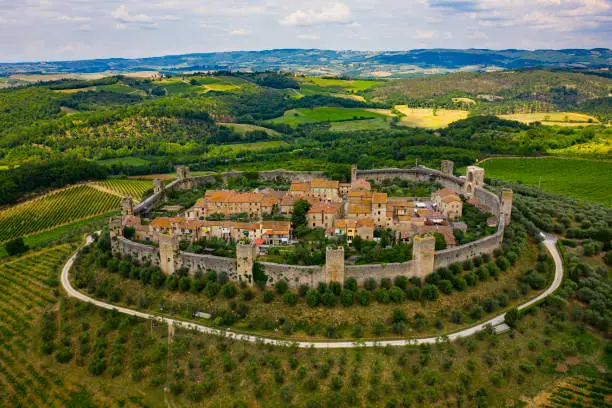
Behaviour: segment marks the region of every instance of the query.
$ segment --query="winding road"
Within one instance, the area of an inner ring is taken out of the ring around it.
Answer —
[[[296,345],[302,348],[344,348],[365,347],[400,346],[436,343],[439,337],[412,338],[396,340],[362,341],[302,341],[296,342],[265,337],[236,332],[229,329],[224,330],[166,317],[158,316],[114,305],[94,299],[76,290],[71,284],[69,278],[69,272],[81,248],[70,257],[63,267],[61,275],[61,283],[68,295],[83,301],[91,303],[99,307],[120,312],[129,315],[149,319],[167,324],[208,334],[244,341],[282,346]],[[555,266],[555,274],[554,279],[550,287],[536,297],[518,306],[519,310],[526,308],[551,294],[561,285],[563,278],[563,264],[561,256],[556,246],[557,238],[551,235],[546,235],[544,243],[554,260]],[[496,326],[504,322],[504,312],[486,321],[473,326],[447,335],[448,339],[453,341],[463,337],[468,337],[484,329],[489,325]],[[85,246],[90,245],[94,240],[92,236],[88,236]]]

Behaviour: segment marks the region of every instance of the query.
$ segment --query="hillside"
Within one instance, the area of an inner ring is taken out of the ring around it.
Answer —
[[[0,77],[14,74],[69,73],[87,73],[157,71],[169,73],[180,73],[194,71],[225,70],[242,70],[255,71],[278,70],[319,75],[346,75],[363,77],[374,76],[408,76],[418,74],[440,74],[460,70],[479,71],[533,67],[560,67],[593,68],[610,66],[612,55],[609,49],[524,50],[450,49],[418,49],[406,51],[342,51],[311,49],[276,49],[261,51],[242,51],[173,55],[146,58],[124,59],[120,58],[71,61],[55,61],[24,63],[0,63]]]

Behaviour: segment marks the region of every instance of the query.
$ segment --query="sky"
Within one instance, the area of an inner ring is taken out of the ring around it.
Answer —
[[[406,50],[418,48],[558,49],[563,48],[610,48],[612,41],[612,0],[316,0],[132,0],[0,0],[0,62],[85,59],[119,57],[127,58],[203,52],[289,48],[310,48],[350,50]]]

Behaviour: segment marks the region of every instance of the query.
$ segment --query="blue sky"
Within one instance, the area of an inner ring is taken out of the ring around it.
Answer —
[[[271,0],[263,1],[211,0],[0,0],[0,58],[1,62],[124,57],[138,57],[201,52],[282,48],[313,48],[367,50],[404,50],[418,48],[493,48],[548,49],[610,47],[612,38],[612,0],[381,0],[321,1]]]

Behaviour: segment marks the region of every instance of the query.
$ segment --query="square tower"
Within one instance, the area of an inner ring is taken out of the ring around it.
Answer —
[[[344,281],[345,268],[344,257],[344,247],[335,248],[331,247],[326,247],[326,262],[325,266],[326,282],[338,282],[343,283]]]
[[[122,199],[120,203],[121,207],[121,213],[123,217],[126,216],[134,215],[133,210],[133,201],[132,197],[127,196]]]
[[[466,170],[466,177],[465,182],[463,188],[463,192],[468,198],[472,198],[476,189],[484,187],[484,169],[480,167],[476,166],[468,166]]]
[[[254,285],[253,271],[253,267],[257,254],[256,246],[252,243],[248,242],[247,243],[239,242],[236,246],[236,261],[237,277],[238,281],[244,281],[250,285]]]
[[[444,175],[453,176],[454,162],[449,160],[442,160],[441,165],[441,171]]]
[[[423,278],[431,274],[434,270],[435,242],[435,237],[431,234],[427,234],[423,236],[415,236],[413,240],[413,250],[414,270],[414,274],[416,277]]]
[[[501,206],[501,212],[504,217],[504,226],[509,225],[511,218],[512,209],[513,195],[513,190],[505,188],[502,189]]]

